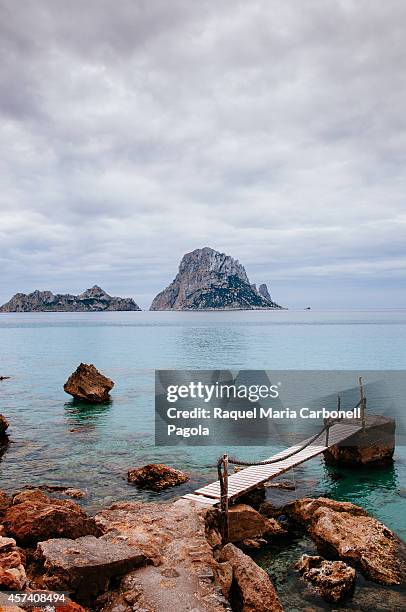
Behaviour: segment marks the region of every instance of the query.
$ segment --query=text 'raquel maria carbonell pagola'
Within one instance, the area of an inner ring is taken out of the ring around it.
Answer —
[[[210,435],[210,422],[221,420],[239,421],[263,419],[297,419],[360,418],[359,409],[347,411],[334,409],[330,410],[325,407],[315,410],[304,406],[299,409],[292,409],[288,407],[276,408],[265,406],[251,406],[245,409],[237,409],[212,405],[217,400],[243,400],[258,404],[261,400],[279,397],[279,384],[269,385],[246,385],[224,384],[218,382],[214,384],[205,384],[201,382],[191,382],[183,385],[168,385],[166,389],[166,399],[168,403],[166,414],[168,421],[174,421],[167,424],[167,435],[185,437]],[[195,399],[200,403],[210,403],[210,407],[177,408],[176,404],[180,400],[191,400]],[[186,427],[182,424],[186,421],[204,421],[193,427]],[[176,421],[182,421],[181,427]]]

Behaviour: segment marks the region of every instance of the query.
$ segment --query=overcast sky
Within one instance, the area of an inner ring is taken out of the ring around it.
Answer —
[[[406,172],[405,2],[401,0],[252,0],[248,1],[132,0],[0,0],[0,111],[1,115],[0,198],[0,303],[16,292],[38,289],[78,293],[97,282],[110,293],[134,297],[142,307],[148,307],[153,297],[173,279],[183,253],[208,245],[231,255],[243,262],[252,283],[267,282],[273,299],[287,306],[342,307],[406,306]]]

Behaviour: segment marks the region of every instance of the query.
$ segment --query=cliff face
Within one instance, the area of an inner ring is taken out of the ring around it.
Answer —
[[[179,271],[173,282],[153,300],[150,310],[239,309],[280,309],[280,306],[262,295],[256,290],[255,286],[251,286],[244,267],[236,260],[231,257],[207,247],[185,254],[180,264]]]
[[[13,296],[10,301],[0,307],[0,312],[26,312],[59,311],[73,312],[82,311],[137,311],[141,310],[132,298],[113,297],[109,295],[97,285],[96,285],[77,296],[69,294],[54,294],[49,291],[35,291],[29,294],[18,293]]]

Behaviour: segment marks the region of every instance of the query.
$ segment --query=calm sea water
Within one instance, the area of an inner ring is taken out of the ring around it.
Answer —
[[[0,461],[0,489],[13,490],[24,485],[55,484],[79,487],[88,493],[83,503],[91,511],[118,500],[170,499],[216,477],[213,465],[221,449],[209,447],[193,448],[184,447],[158,448],[154,446],[154,369],[189,369],[406,369],[406,311],[389,311],[318,312],[314,311],[276,311],[191,313],[161,312],[0,314],[0,375],[13,377],[0,383],[0,410],[10,421],[11,444]],[[306,494],[323,494],[361,504],[405,538],[406,532],[404,505],[406,494],[406,454],[403,446],[398,445],[394,466],[383,470],[360,472],[327,468],[321,459],[313,459],[289,476],[298,483],[298,491],[273,493],[284,498]],[[63,383],[81,361],[94,364],[116,382],[112,402],[105,406],[76,405],[63,390]],[[183,486],[160,495],[139,491],[125,482],[128,468],[153,461],[162,461],[190,472],[192,481]],[[264,458],[276,450],[271,444],[265,448],[249,449],[249,455]],[[236,453],[244,457],[244,449],[239,448]]]

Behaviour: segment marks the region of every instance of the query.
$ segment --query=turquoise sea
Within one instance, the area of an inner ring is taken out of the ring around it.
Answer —
[[[10,491],[25,485],[53,484],[79,487],[88,493],[83,503],[91,512],[120,499],[135,500],[171,499],[217,477],[213,465],[221,449],[210,447],[154,447],[154,369],[303,369],[406,370],[406,310],[328,312],[311,311],[161,312],[62,313],[0,314],[0,375],[12,377],[0,383],[0,411],[9,418],[11,443],[0,461],[0,488]],[[399,443],[393,467],[365,472],[328,469],[317,457],[291,475],[299,488],[294,492],[277,493],[282,497],[321,494],[360,503],[402,536],[406,538],[406,451]],[[63,383],[81,361],[94,364],[116,382],[111,403],[104,406],[77,405],[63,390]],[[191,480],[185,485],[162,494],[141,492],[125,482],[128,468],[153,461],[165,462],[190,472]],[[268,447],[249,449],[249,455],[262,460],[279,448],[271,442]],[[244,457],[245,450],[238,447],[236,454]]]

